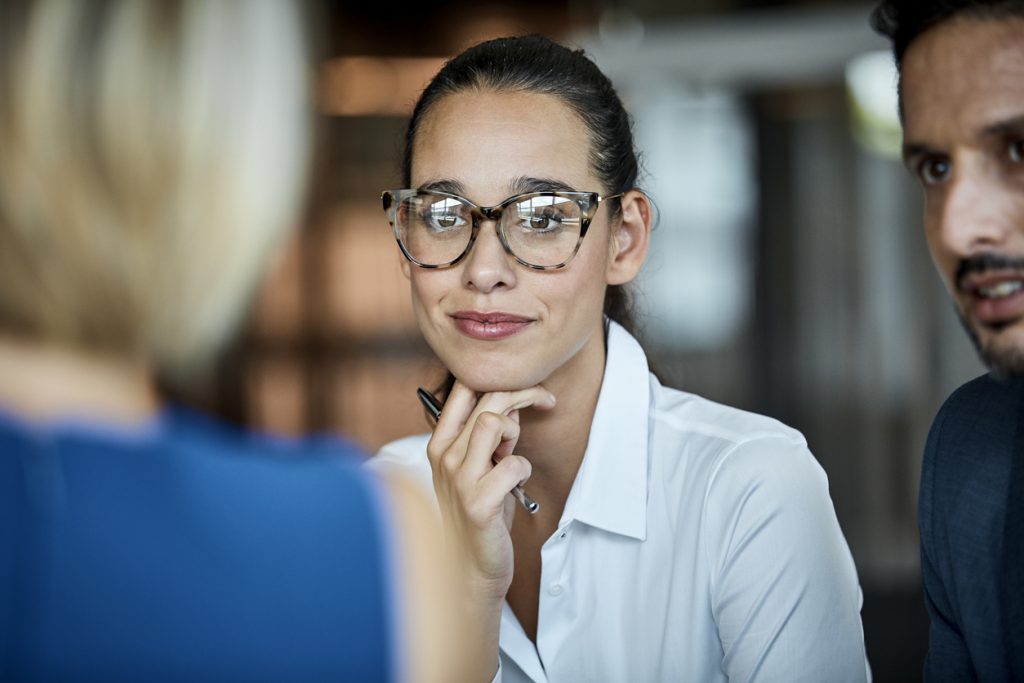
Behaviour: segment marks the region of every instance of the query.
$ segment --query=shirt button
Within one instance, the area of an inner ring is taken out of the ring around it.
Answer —
[[[556,583],[549,586],[549,594],[556,597],[562,594],[563,590],[562,585]]]

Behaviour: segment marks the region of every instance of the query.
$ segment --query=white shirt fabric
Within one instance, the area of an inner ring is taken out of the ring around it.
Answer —
[[[869,680],[860,615],[862,598],[854,564],[834,513],[826,477],[800,433],[772,419],[728,407],[661,385],[649,371],[643,349],[623,328],[611,322],[605,373],[586,451],[556,532],[541,548],[542,568],[536,648],[506,602],[500,625],[500,667],[496,679],[505,683],[552,682],[758,681],[832,683]],[[371,468],[398,468],[419,481],[434,496],[426,449],[429,434],[390,442],[371,461]]]

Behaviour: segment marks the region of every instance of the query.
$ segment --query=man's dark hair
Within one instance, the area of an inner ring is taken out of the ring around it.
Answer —
[[[875,30],[891,39],[897,68],[901,67],[904,54],[912,42],[920,35],[932,27],[955,16],[965,16],[984,19],[995,19],[1013,16],[1024,16],[1024,0],[883,0],[872,13],[871,24]]]

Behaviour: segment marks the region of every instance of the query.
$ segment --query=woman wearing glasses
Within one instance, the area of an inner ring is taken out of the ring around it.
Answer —
[[[385,446],[374,461],[377,468],[400,468],[431,481],[447,531],[460,548],[468,615],[488,644],[475,665],[481,677],[517,681],[862,681],[867,673],[859,611],[861,597],[854,566],[829,500],[826,479],[800,434],[770,419],[729,408],[659,385],[631,332],[623,287],[638,274],[649,248],[651,204],[636,185],[638,168],[628,116],[608,79],[583,55],[536,36],[491,41],[470,49],[448,63],[427,87],[414,110],[406,138],[403,189],[384,193],[384,207],[400,244],[418,326],[451,375],[440,418],[432,434],[410,437]],[[510,495],[519,485],[540,506],[532,515]]]

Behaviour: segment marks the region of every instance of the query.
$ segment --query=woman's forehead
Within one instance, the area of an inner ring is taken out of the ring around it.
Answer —
[[[412,182],[417,186],[440,181],[456,181],[471,192],[475,190],[491,193],[513,190],[522,178],[546,178],[579,189],[595,191],[596,178],[590,165],[590,141],[586,125],[569,106],[556,96],[531,92],[501,92],[474,90],[446,95],[434,104],[422,121],[414,141],[412,160]]]

